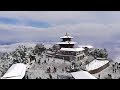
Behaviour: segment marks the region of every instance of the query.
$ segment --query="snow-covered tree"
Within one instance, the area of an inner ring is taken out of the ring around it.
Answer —
[[[60,50],[60,46],[56,44],[54,45],[53,45],[52,49],[54,50],[52,51],[58,52],[56,51]]]
[[[84,52],[87,56],[89,52],[89,48],[88,47],[84,47],[85,51],[84,49]]]
[[[41,55],[41,53],[43,53],[46,49],[43,44],[38,44],[36,45],[34,50],[35,54]]]
[[[99,57],[100,58],[107,58],[108,56],[107,50],[105,49],[96,49],[92,52],[91,53],[95,58]]]

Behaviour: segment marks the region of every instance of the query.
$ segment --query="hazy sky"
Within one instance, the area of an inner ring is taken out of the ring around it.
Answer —
[[[31,41],[40,40],[38,41],[49,40],[47,41],[58,38],[63,35],[67,32],[71,35],[75,37],[76,40],[78,37],[78,41],[82,40],[95,41],[99,42],[100,40],[101,42],[106,41],[119,40],[120,34],[120,12],[118,11],[0,11],[0,41],[12,41],[16,40],[23,41]]]

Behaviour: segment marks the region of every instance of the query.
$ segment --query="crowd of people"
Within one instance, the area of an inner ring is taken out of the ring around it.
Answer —
[[[116,63],[112,65],[113,69],[113,73],[117,73],[115,72],[120,71],[120,63],[117,63],[116,61]]]
[[[45,77],[40,75],[41,76],[36,76],[36,80],[37,79],[45,78],[46,77],[46,79],[52,79],[56,77],[51,74],[57,75],[59,72],[59,71],[62,72],[60,71],[64,72],[64,73],[69,71],[70,69],[70,67],[66,66],[65,66],[61,68],[60,69],[57,65],[59,64],[57,60],[56,62],[56,59],[53,57],[47,57],[44,55],[40,55],[39,58],[36,58],[35,64],[37,64],[40,68],[42,70],[46,73],[47,76],[48,74],[48,77],[45,76]],[[26,74],[25,78],[28,79],[29,77],[30,76]],[[64,62],[63,60],[62,64],[66,64],[65,60]]]
[[[120,73],[120,63],[116,62],[113,64],[112,63],[111,71],[112,69],[111,75],[109,72],[105,77],[105,79],[112,79],[113,78],[112,75],[113,77],[112,72],[114,74],[118,74],[119,71]],[[102,78],[100,73],[99,75],[98,73],[98,79],[101,79]],[[120,79],[120,77],[117,78]]]

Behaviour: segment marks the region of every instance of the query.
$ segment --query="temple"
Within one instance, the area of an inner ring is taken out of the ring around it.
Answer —
[[[57,43],[60,47],[61,48],[73,48],[76,43],[76,42],[71,41],[71,39],[74,37],[69,36],[66,32],[66,35],[62,37],[59,37],[63,40],[62,41]]]
[[[70,61],[76,60],[80,60],[84,58],[84,48],[79,47],[75,47],[75,43],[76,44],[78,43],[71,41],[73,40],[70,40],[74,38],[72,37],[66,33],[66,35],[62,37],[59,37],[63,40],[62,41],[55,44],[58,44],[60,46],[60,50],[59,51],[56,55],[55,57],[58,58]]]

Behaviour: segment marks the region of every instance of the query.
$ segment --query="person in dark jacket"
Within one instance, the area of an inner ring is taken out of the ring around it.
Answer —
[[[53,79],[51,74],[49,74],[49,78],[52,79]]]
[[[98,76],[99,80],[100,78],[100,73]]]

